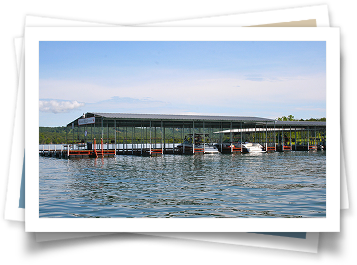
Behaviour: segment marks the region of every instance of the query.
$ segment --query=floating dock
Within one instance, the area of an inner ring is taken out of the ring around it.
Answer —
[[[66,144],[51,149],[43,147],[39,149],[39,154],[43,156],[63,158],[102,157],[110,157],[116,155],[126,155],[159,156],[163,154],[180,154],[197,155],[206,153],[206,148],[214,145],[222,153],[243,153],[243,149],[236,145],[245,142],[260,143],[266,152],[309,151],[326,150],[326,122],[292,121],[278,121],[259,117],[223,116],[179,115],[151,114],[100,113],[99,113],[87,113],[66,125]],[[194,143],[191,148],[182,148],[181,144],[187,141],[188,135]],[[194,140],[200,135],[200,145],[196,145]],[[97,144],[97,139],[101,140]]]

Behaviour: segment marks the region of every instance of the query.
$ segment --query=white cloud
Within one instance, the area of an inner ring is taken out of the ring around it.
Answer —
[[[75,101],[66,101],[48,100],[40,100],[39,105],[39,110],[43,112],[61,113],[68,112],[72,110],[77,109],[84,106],[86,104]]]

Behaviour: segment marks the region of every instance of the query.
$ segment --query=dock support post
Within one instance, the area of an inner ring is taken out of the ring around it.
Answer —
[[[151,142],[152,144],[151,139],[151,129],[152,123],[150,120],[150,135],[149,148],[149,153],[151,156]]]
[[[77,150],[81,149],[80,148],[80,141],[81,143],[80,138],[80,129],[79,131],[80,126],[78,124],[77,131],[77,139],[76,140],[78,144],[77,145]]]
[[[117,141],[117,133],[116,120],[114,120],[114,127],[115,141],[114,139],[115,143],[113,144],[115,144],[114,148],[115,154],[116,155]]]
[[[68,127],[66,127],[66,137],[65,142],[68,146],[69,145],[68,140]]]
[[[204,145],[203,152],[204,150],[203,155],[205,152],[205,124],[203,120],[203,139]]]
[[[103,124],[103,117],[101,120],[101,127],[102,135],[101,139],[105,138],[104,137]]]
[[[193,135],[192,133],[193,137],[192,141],[193,147],[193,154],[195,154],[195,132],[194,127],[195,129],[194,122],[193,120]]]
[[[315,137],[314,141],[314,145],[316,148],[317,151],[317,147],[316,136],[316,125],[314,129],[314,135],[315,133],[314,137]]]
[[[143,125],[141,121],[141,152],[140,150],[142,156],[143,153]]]
[[[174,123],[173,125],[173,155],[174,153],[175,148],[174,146],[175,142],[174,144],[175,141],[174,134]]]
[[[132,122],[132,137],[131,141],[132,151],[132,156],[134,153],[134,139],[135,135],[134,137],[135,129],[134,122]]]
[[[72,123],[73,137],[72,141],[73,147],[74,150],[74,143],[75,135],[74,137],[75,133],[74,127],[75,129],[74,124],[75,123]]]
[[[163,132],[163,146],[164,144],[163,149],[163,153],[166,153],[166,132],[165,127],[162,126],[162,123],[161,125],[162,129],[161,129]]]
[[[96,140],[94,137],[93,141],[94,143],[94,152],[96,159],[98,157],[96,147]]]
[[[274,120],[274,141],[275,153],[276,151],[276,132],[275,127],[276,123]]]
[[[145,131],[145,149],[146,151],[148,142],[147,139],[148,141],[147,132],[147,126],[146,124]]]
[[[267,147],[268,143],[267,132],[268,132],[267,127],[267,121],[266,124],[266,145],[265,143],[266,149],[265,150],[269,149]]]
[[[163,154],[164,143],[163,136],[164,138],[163,131],[163,121],[161,121],[161,154]]]
[[[157,128],[155,125],[154,130],[154,137],[155,143],[154,148],[157,149]]]
[[[126,154],[127,152],[127,148],[128,150],[127,145],[128,147],[127,140],[127,126],[125,126],[125,146],[123,143],[123,153]]]
[[[222,122],[221,121],[221,126],[220,131],[221,131],[220,135],[220,139],[221,151],[223,154],[223,138],[222,140],[223,136],[223,132],[222,134],[223,128]]]
[[[233,149],[232,136],[232,122],[230,122],[230,143],[231,153],[233,153]]]
[[[290,150],[293,150],[293,143],[291,141],[291,125],[290,127]]]
[[[309,136],[310,138],[309,133],[309,126],[306,128],[308,128],[307,135],[307,140],[308,146],[307,150],[309,151],[310,149],[309,146],[310,145],[309,141],[310,143],[309,139],[310,141]]]
[[[242,126],[243,122],[241,122],[241,133],[240,131],[241,137],[241,145],[240,143],[241,154],[243,151],[243,137],[242,133],[243,129]]]
[[[182,136],[183,150],[183,154],[185,154],[185,150],[184,137],[185,133],[184,122],[183,123],[183,131]]]
[[[101,153],[102,157],[104,157],[103,154],[104,156],[103,145],[103,138],[101,138]]]

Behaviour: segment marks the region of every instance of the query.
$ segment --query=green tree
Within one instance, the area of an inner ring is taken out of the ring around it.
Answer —
[[[326,121],[326,118],[325,117],[321,118],[312,118],[304,120],[305,119],[294,119],[296,118],[292,115],[288,115],[287,117],[285,116],[280,117],[276,118],[276,120],[281,121]]]
[[[287,119],[290,121],[294,121],[294,116],[293,115],[289,115]]]

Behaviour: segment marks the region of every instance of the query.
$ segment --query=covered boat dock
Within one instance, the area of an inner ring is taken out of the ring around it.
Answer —
[[[264,143],[266,151],[291,151],[326,150],[326,122],[320,121],[274,121],[274,123],[267,123],[265,128],[256,126],[249,128],[241,128],[230,130],[219,131],[215,133],[231,134],[238,135],[245,141]],[[265,144],[263,140],[261,140],[265,138]]]
[[[68,158],[75,157],[101,157],[119,155],[130,155],[155,156],[165,154],[204,154],[206,148],[215,146],[223,153],[239,153],[243,151],[240,147],[236,147],[235,143],[252,142],[261,144],[266,151],[318,150],[320,145],[325,148],[326,122],[294,121],[278,121],[271,119],[257,117],[235,116],[180,115],[154,114],[99,113],[87,113],[67,124],[66,144],[58,150],[40,150],[40,155]],[[189,139],[192,143],[192,148],[186,148],[181,144]],[[195,145],[198,138],[200,139],[200,146]]]

